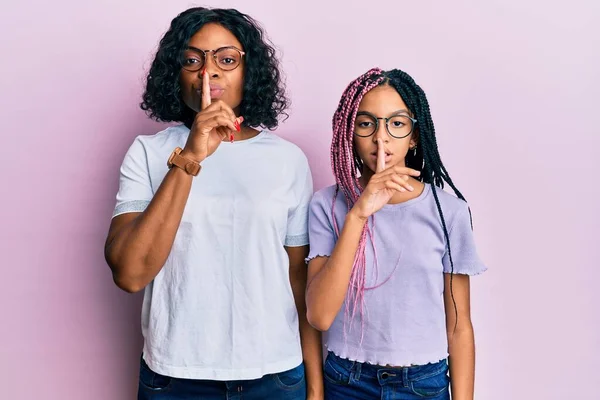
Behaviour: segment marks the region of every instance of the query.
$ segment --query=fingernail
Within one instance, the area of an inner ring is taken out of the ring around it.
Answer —
[[[244,117],[242,116],[241,116],[238,118],[240,123],[242,123],[244,121]]]
[[[201,72],[202,75],[204,75],[206,71],[206,68],[204,67]]]
[[[234,141],[234,136],[232,132],[230,135],[230,142],[233,143]]]
[[[414,188],[412,186],[408,186],[408,188],[410,191],[414,191]]]
[[[237,131],[240,132],[241,130],[240,123],[236,120],[234,125],[235,125]]]

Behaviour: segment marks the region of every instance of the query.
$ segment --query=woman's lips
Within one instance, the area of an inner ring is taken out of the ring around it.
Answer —
[[[222,96],[225,90],[224,88],[219,85],[214,84],[210,84],[210,93],[211,99],[216,99]],[[202,91],[201,88],[196,89],[196,91],[200,97],[202,95]]]
[[[213,84],[210,84],[210,90],[211,98],[217,98],[221,97],[224,92],[224,90],[221,86]]]

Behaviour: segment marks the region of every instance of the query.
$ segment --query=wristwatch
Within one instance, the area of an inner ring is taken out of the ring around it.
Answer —
[[[193,176],[197,176],[202,166],[199,163],[189,159],[180,155],[182,148],[176,147],[174,151],[171,154],[167,162],[167,167],[171,168],[175,166],[183,170],[188,174]]]

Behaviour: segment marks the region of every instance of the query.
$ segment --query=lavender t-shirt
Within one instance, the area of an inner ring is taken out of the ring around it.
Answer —
[[[368,242],[366,246],[366,287],[371,289],[365,291],[363,317],[357,313],[353,319],[345,317],[345,302],[331,327],[324,335],[326,347],[342,358],[379,365],[409,366],[436,362],[448,356],[448,349],[443,296],[444,286],[443,272],[449,273],[451,269],[442,225],[430,184],[426,184],[422,194],[416,198],[400,204],[386,205],[374,215],[373,241],[378,262],[375,270],[373,246]],[[448,230],[455,274],[476,275],[486,270],[476,252],[467,203],[440,189],[436,188]],[[316,192],[310,204],[309,221],[310,259],[319,256],[330,256],[337,240],[333,227],[332,208],[335,186],[331,186]],[[340,191],[336,197],[335,216],[340,233],[348,210],[344,194]]]

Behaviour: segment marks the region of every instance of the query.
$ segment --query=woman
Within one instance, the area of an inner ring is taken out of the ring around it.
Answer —
[[[104,252],[117,286],[131,293],[145,288],[142,316],[143,346],[138,399],[223,399],[242,394],[244,399],[298,399],[323,397],[320,337],[306,322],[304,296],[306,272],[304,261],[308,251],[307,208],[312,192],[312,180],[306,157],[298,147],[259,127],[274,129],[287,106],[275,52],[255,20],[235,10],[192,8],[176,17],[161,42],[148,76],[142,106],[155,120],[181,122],[152,136],[137,137],[123,160],[117,202]]]

